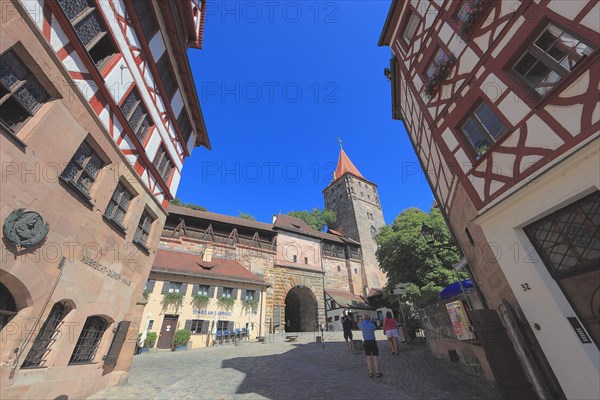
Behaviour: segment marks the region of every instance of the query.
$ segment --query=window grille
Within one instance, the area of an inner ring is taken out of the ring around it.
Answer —
[[[126,213],[130,202],[133,195],[126,189],[122,183],[118,183],[118,184],[109,203],[104,216],[122,225],[124,217]]]
[[[153,164],[157,170],[157,171],[165,183],[168,183],[168,180],[171,174],[172,167],[172,163],[164,147],[160,146],[154,159]]]
[[[96,2],[92,0],[57,0],[58,3],[73,27],[73,28],[95,64],[99,68],[105,65],[108,60],[117,52],[114,44],[108,33],[102,17],[96,6]]]
[[[593,48],[575,37],[554,25],[550,23],[545,29],[525,51],[514,66],[514,71],[519,75],[540,95],[544,95],[554,87],[559,81],[567,76],[573,69],[593,52]]]
[[[47,319],[38,334],[26,358],[21,367],[22,368],[32,368],[42,366],[44,366],[49,349],[51,345],[56,339],[61,324],[63,319],[70,310],[65,307],[62,303],[55,303],[49,314]]]
[[[0,120],[14,132],[18,130],[28,118],[32,116],[39,108],[44,103],[49,100],[49,95],[14,51],[10,50],[0,56]]]
[[[165,51],[162,56],[157,63],[157,67],[160,78],[166,91],[165,95],[171,98],[172,95],[176,86],[176,82],[170,65],[167,51]]]
[[[132,3],[134,7],[137,18],[141,26],[143,34],[145,35],[146,39],[149,39],[149,35],[156,30],[156,21],[152,9],[151,2],[148,0],[133,0]]]
[[[476,153],[478,158],[488,151],[489,148],[508,131],[500,119],[491,109],[486,103],[482,101],[472,114],[468,117],[466,121],[462,126],[462,131],[469,141]]]
[[[120,107],[135,135],[142,144],[144,141],[151,126],[153,125],[150,119],[146,108],[142,101],[138,90],[134,87],[125,99]]]
[[[104,162],[102,160],[89,144],[84,141],[74,155],[61,175],[61,177],[75,185],[76,187],[87,195],[97,176],[99,170],[104,166]]]
[[[149,214],[148,212],[144,211],[140,220],[133,240],[143,245],[146,245],[149,235],[151,226],[153,222],[153,218]]]
[[[101,339],[109,323],[101,317],[94,316],[92,317],[88,317],[81,333],[69,362],[69,365],[88,363],[92,362],[96,353]]]

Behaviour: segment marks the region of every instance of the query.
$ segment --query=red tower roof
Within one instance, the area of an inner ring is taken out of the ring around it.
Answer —
[[[343,149],[340,149],[340,153],[339,155],[337,167],[334,174],[334,180],[336,180],[343,176],[346,172],[366,180],[351,161]]]

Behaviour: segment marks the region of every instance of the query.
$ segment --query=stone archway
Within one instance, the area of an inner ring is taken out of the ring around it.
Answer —
[[[12,294],[4,284],[0,283],[0,331],[8,323],[17,312],[17,307],[15,299]]]
[[[286,332],[312,332],[317,330],[317,325],[318,303],[312,291],[306,287],[296,286],[289,290],[285,299],[285,328]]]

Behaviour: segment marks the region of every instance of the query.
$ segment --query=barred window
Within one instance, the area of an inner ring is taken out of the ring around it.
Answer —
[[[45,365],[46,360],[45,358],[48,353],[50,345],[54,342],[59,331],[60,326],[64,318],[70,310],[61,303],[59,302],[54,304],[47,319],[38,334],[26,358],[21,367],[22,368],[33,368]]]
[[[176,86],[176,82],[170,65],[167,51],[165,51],[161,58],[157,61],[157,67],[160,78],[162,81],[168,97],[171,98],[174,92]]]
[[[540,95],[544,95],[554,87],[560,80],[564,78],[581,62],[593,52],[593,48],[587,44],[552,24],[549,24],[543,32],[527,48],[524,53],[514,66],[514,71],[519,75]]]
[[[33,116],[42,104],[48,101],[49,95],[14,51],[10,50],[0,56],[0,121],[15,133],[25,122],[29,117]]]
[[[95,64],[99,69],[106,64],[109,59],[118,52],[107,30],[102,16],[97,8],[95,0],[56,0],[65,14],[72,24],[73,28]]]
[[[148,132],[153,125],[149,116],[146,108],[142,101],[138,90],[134,87],[122,103],[120,107],[136,137],[143,144]]]
[[[170,159],[164,146],[160,146],[154,159],[153,164],[159,174],[165,183],[168,183],[169,178],[173,167]]]
[[[133,196],[124,186],[122,183],[118,183],[116,188],[105,212],[105,216],[110,219],[122,225],[123,220],[128,208],[130,202]]]
[[[101,339],[105,331],[108,326],[108,322],[102,318],[97,316],[93,316],[87,318],[72,355],[69,362],[69,365],[88,363],[93,361]]]
[[[152,223],[153,223],[153,219],[147,211],[144,211],[138,225],[136,232],[134,236],[134,241],[143,245],[146,245],[149,235]]]
[[[87,195],[97,176],[99,170],[104,166],[104,162],[88,143],[84,141],[78,149],[73,157],[68,164],[64,171],[62,172],[61,177],[74,185],[78,189]]]
[[[156,21],[152,9],[151,1],[147,0],[133,0],[132,3],[134,7],[137,18],[141,26],[143,33],[148,40],[150,35],[157,29]]]
[[[184,107],[180,113],[177,122],[179,126],[181,132],[184,138],[185,143],[186,145],[188,141],[191,134],[191,128],[189,119],[186,112]]]

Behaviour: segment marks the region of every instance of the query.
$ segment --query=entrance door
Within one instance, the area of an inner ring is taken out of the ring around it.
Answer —
[[[318,330],[317,321],[317,304],[316,299],[311,290],[305,287],[298,286],[291,289],[288,293],[285,300],[285,332],[312,332]]]
[[[160,349],[171,349],[173,341],[175,332],[177,327],[178,315],[165,315],[163,321],[157,346]]]

